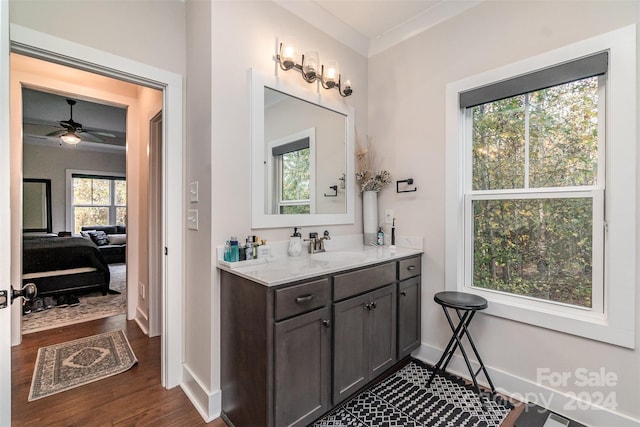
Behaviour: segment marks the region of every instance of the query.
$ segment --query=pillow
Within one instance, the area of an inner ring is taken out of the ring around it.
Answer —
[[[107,235],[108,240],[110,244],[115,245],[121,245],[126,244],[126,239],[127,235],[125,234],[109,234],[111,235]]]
[[[96,232],[96,230],[83,230],[85,231],[80,231],[81,236],[87,239],[90,239],[91,241],[90,233]]]
[[[103,231],[94,231],[89,233],[91,239],[97,246],[101,246],[108,245],[109,241],[105,232]]]

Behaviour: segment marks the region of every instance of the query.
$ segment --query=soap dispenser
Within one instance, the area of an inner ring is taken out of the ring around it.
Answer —
[[[288,256],[299,256],[302,251],[302,244],[301,233],[299,232],[297,227],[295,227],[294,232],[291,237],[288,248]]]

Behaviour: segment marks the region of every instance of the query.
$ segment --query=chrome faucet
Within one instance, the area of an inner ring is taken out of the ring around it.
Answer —
[[[325,252],[324,242],[331,239],[328,230],[324,230],[323,237],[318,238],[318,233],[314,232],[309,234],[309,239],[304,240],[309,242],[309,253]]]

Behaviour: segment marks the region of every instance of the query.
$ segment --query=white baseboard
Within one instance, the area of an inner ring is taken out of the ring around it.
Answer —
[[[485,359],[485,365],[497,392],[523,402],[532,402],[579,422],[594,427],[640,427],[640,420],[615,412],[609,408],[605,408],[584,400],[577,400],[575,394],[566,393],[543,386],[531,380],[513,375],[487,365]],[[412,353],[413,357],[431,365],[436,365],[444,350],[422,343],[420,348]],[[463,357],[455,354],[447,368],[448,372],[470,380],[470,376]],[[487,386],[484,376],[481,372],[477,378],[479,384]],[[472,367],[476,373],[480,366],[476,361],[471,361]]]
[[[210,392],[185,364],[183,364],[183,378],[181,387],[189,399],[205,422],[210,422],[221,416],[221,390]]]

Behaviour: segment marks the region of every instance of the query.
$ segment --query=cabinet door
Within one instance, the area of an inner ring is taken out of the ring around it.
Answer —
[[[398,289],[398,359],[408,356],[412,351],[420,346],[421,336],[421,309],[420,276],[399,282]]]
[[[330,306],[275,324],[275,426],[305,426],[330,409],[330,347],[331,343]]]
[[[396,291],[394,284],[373,292],[369,294],[372,301],[368,315],[370,333],[369,346],[369,362],[370,380],[376,377],[394,364],[396,360]]]
[[[367,319],[368,312],[367,307],[370,302],[369,293],[334,304],[334,354],[333,377],[333,401],[334,405],[343,400],[368,382],[368,352],[369,330]]]

